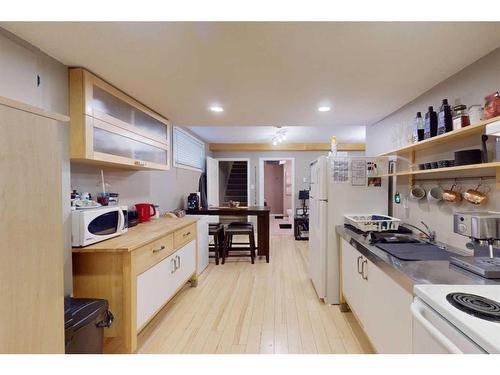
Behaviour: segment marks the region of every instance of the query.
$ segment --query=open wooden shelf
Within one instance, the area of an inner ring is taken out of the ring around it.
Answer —
[[[476,134],[482,134],[486,125],[500,120],[500,116],[488,120],[456,130],[425,140],[412,144],[387,152],[380,154],[379,156],[397,155],[408,154],[415,151],[419,151],[440,145],[441,144],[450,142],[452,140],[470,136]],[[426,170],[417,172],[423,172],[434,173],[434,170]],[[449,168],[440,168],[443,169],[447,169],[452,170],[459,167],[453,167]]]
[[[390,174],[384,174],[379,177],[387,177],[408,176],[430,174],[436,174],[450,172],[463,172],[467,171],[480,170],[483,172],[486,170],[490,169],[493,175],[496,173],[497,168],[500,168],[500,162],[489,162],[491,163],[486,163],[465,165],[459,166],[440,168],[423,170],[407,171],[403,171]]]

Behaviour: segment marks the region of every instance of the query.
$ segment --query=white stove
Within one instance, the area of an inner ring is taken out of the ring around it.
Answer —
[[[416,296],[412,305],[413,325],[413,352],[418,353],[500,353],[500,285],[416,285],[414,291]]]

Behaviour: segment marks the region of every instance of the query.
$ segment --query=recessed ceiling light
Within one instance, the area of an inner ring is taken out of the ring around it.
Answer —
[[[318,106],[318,111],[321,112],[327,112],[331,110],[331,107],[329,106],[320,106],[319,108]]]
[[[213,112],[219,113],[224,111],[223,107],[219,106],[211,106],[210,109]]]

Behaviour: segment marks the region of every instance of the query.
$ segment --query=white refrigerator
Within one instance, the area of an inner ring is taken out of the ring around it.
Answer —
[[[319,297],[329,304],[340,304],[340,252],[339,245],[340,241],[337,237],[335,226],[344,224],[344,214],[377,214],[386,215],[388,210],[388,183],[387,178],[373,178],[378,173],[383,173],[387,171],[387,160],[383,158],[360,157],[338,158],[323,156],[311,163],[309,210],[309,258],[310,278]],[[363,184],[363,164],[365,167],[365,179]]]

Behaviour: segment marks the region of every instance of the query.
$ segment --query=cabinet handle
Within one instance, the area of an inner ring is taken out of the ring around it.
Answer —
[[[367,261],[365,258],[362,263],[362,277],[364,280],[368,280],[368,277],[367,272],[365,276],[365,263],[367,267]],[[366,269],[367,271],[367,268]]]
[[[176,256],[176,257],[178,260],[178,264],[177,269],[181,267],[181,260],[180,256]]]
[[[192,233],[190,231],[185,233],[184,232],[183,237],[186,237],[190,235]]]
[[[151,250],[154,252],[152,253],[157,253],[163,251],[166,247],[162,245],[159,249],[155,249]]]
[[[175,271],[176,270],[175,265],[175,258],[172,258],[171,261],[172,265],[171,269],[171,273],[172,275]]]
[[[361,257],[363,256],[358,256],[357,261],[357,266],[358,274],[361,274],[362,272],[363,271],[359,269],[361,268],[360,266],[360,260],[364,259]]]

